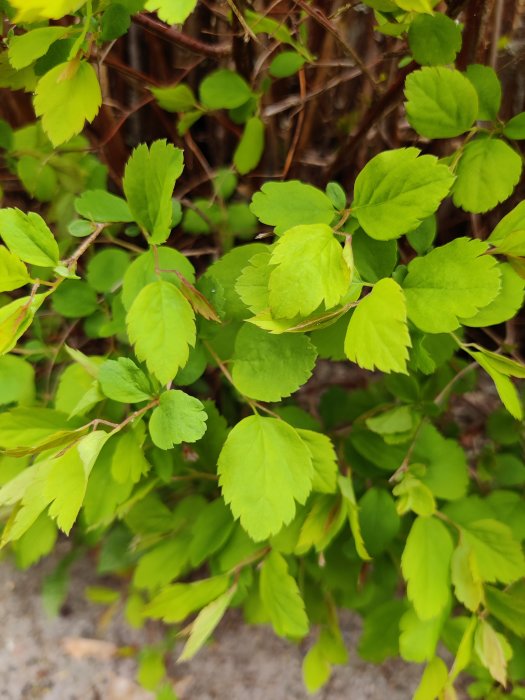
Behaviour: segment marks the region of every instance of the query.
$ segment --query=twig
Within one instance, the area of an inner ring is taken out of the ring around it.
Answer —
[[[148,15],[142,13],[138,13],[133,17],[133,21],[143,27],[147,30],[167,40],[177,44],[195,53],[213,57],[229,56],[231,50],[229,43],[215,44],[209,44],[189,36],[159,21]]]

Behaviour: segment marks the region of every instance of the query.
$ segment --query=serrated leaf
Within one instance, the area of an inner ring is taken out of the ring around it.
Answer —
[[[270,264],[271,254],[269,250],[262,253],[258,253],[251,258],[248,265],[244,267],[235,285],[235,290],[246,306],[255,314],[265,311],[269,306],[269,290],[268,290],[270,274],[273,268]]]
[[[147,235],[150,244],[161,244],[167,240],[171,231],[172,215],[172,198],[174,186],[184,167],[183,151],[177,148],[163,140],[157,140],[151,144],[149,150],[146,144],[140,144],[133,152],[126,166],[123,182],[123,187],[128,204],[135,221]]]
[[[456,206],[473,213],[483,213],[492,209],[499,203],[509,198],[520,179],[522,168],[521,156],[503,140],[481,135],[465,145],[456,170],[457,177],[452,189],[453,201]]]
[[[326,435],[306,429],[297,429],[297,432],[301,439],[306,445],[310,453],[313,466],[313,471],[312,490],[321,493],[331,494],[336,492],[338,469],[337,456],[334,447],[330,438]]]
[[[117,360],[108,360],[101,365],[98,375],[98,380],[105,396],[119,402],[128,403],[132,403],[144,401],[151,398],[151,387],[146,376],[142,371],[131,359],[122,357]]]
[[[197,4],[197,0],[148,0],[145,5],[145,9],[152,11],[156,11],[159,17],[168,24],[180,24],[184,22],[194,10]]]
[[[506,687],[507,679],[507,661],[503,642],[506,641],[504,637],[496,632],[492,626],[484,619],[479,619],[475,635],[475,649],[482,663],[488,670],[492,677],[502,685]]]
[[[484,581],[491,582],[512,583],[525,574],[525,559],[519,542],[513,538],[512,532],[508,526],[499,521],[491,519],[484,519],[462,524],[462,534],[466,543],[470,546],[476,562],[480,578]]]
[[[103,190],[98,190],[97,189],[84,191],[75,201],[75,210],[81,216],[91,221],[108,223],[119,222],[130,222],[134,220],[129,208],[125,200]]]
[[[339,303],[348,289],[351,279],[351,273],[343,255],[343,250],[329,226],[321,224],[297,226],[286,231],[272,250],[270,263],[275,266],[269,277],[269,302],[272,313],[279,318],[292,318],[298,315],[306,316],[313,312],[323,303],[326,309],[330,309]]]
[[[415,61],[421,65],[440,65],[452,63],[460,49],[462,41],[461,28],[455,21],[443,14],[437,13],[435,14],[420,14],[416,15],[410,25],[408,32],[409,46]]]
[[[155,375],[162,384],[166,384],[176,376],[178,370],[186,364],[189,356],[189,347],[195,345],[196,331],[193,310],[178,288],[168,282],[159,280],[144,287],[133,302],[127,316],[128,334],[139,360],[145,361],[151,373]]]
[[[359,509],[356,500],[353,486],[351,478],[340,475],[338,478],[338,483],[346,510],[357,553],[361,560],[369,561],[371,558],[366,549],[362,535],[359,518]]]
[[[499,266],[501,277],[501,287],[499,292],[492,302],[478,311],[474,316],[465,319],[461,319],[461,324],[474,327],[485,327],[499,324],[511,319],[517,314],[523,303],[524,296],[525,280],[516,273],[510,264],[504,263]]]
[[[27,215],[18,209],[10,208],[0,210],[0,234],[10,251],[25,262],[43,267],[53,267],[58,264],[59,256],[58,245],[53,235],[44,221],[38,214],[31,212]]]
[[[114,480],[119,484],[124,485],[129,482],[133,483],[137,483],[143,475],[149,471],[150,466],[145,457],[143,448],[144,436],[144,426],[141,422],[132,427],[134,428],[120,432],[116,438],[113,447],[113,454],[111,464],[111,473]]]
[[[276,234],[281,234],[291,228],[301,224],[330,224],[335,214],[334,206],[328,197],[315,187],[294,180],[286,182],[268,182],[263,185],[260,191],[254,194],[250,207],[251,210],[261,222],[275,227]]]
[[[30,23],[47,19],[59,19],[78,10],[81,6],[85,4],[86,0],[11,0],[10,5],[19,12],[15,15],[14,21],[18,23]]]
[[[453,550],[453,542],[448,530],[440,521],[433,517],[424,517],[418,516],[412,526],[407,538],[401,561],[401,566],[404,578],[407,582],[407,595],[420,619],[427,620],[440,614],[450,599],[450,562]]]
[[[0,292],[11,291],[27,284],[30,280],[30,276],[26,267],[17,255],[12,253],[4,247],[0,245]]]
[[[261,569],[260,580],[260,593],[262,601],[269,615],[274,630],[277,635],[295,638],[306,636],[309,627],[304,604],[295,579],[289,574],[287,563],[283,556],[276,551],[272,551],[265,559]]]
[[[229,584],[229,576],[216,576],[208,579],[204,579],[190,583],[178,583],[168,586],[158,593],[145,608],[144,613],[149,617],[156,619],[162,619],[168,623],[182,622],[191,613],[203,607],[226,591]]]
[[[435,212],[451,188],[454,178],[448,167],[439,163],[436,157],[427,155],[421,156],[417,148],[406,148],[384,152],[374,157],[359,174],[355,182],[352,212],[368,235],[378,240],[387,240],[396,238],[414,229],[426,218]]]
[[[495,260],[484,254],[488,247],[487,243],[478,240],[462,237],[433,250],[425,256],[413,259],[408,266],[408,273],[403,282],[403,287],[407,302],[408,317],[420,329],[429,333],[438,333],[454,331],[459,327],[461,317],[472,316],[481,308],[489,304],[498,294],[500,287],[500,272]]]
[[[374,285],[372,292],[361,300],[353,313],[349,323],[345,339],[345,353],[349,359],[365,369],[378,369],[385,372],[407,372],[406,365],[409,356],[408,349],[411,344],[407,323],[406,304],[402,289],[393,279],[382,279]]]
[[[475,612],[484,600],[483,582],[479,574],[477,563],[476,559],[472,550],[468,543],[460,541],[452,556],[451,565],[451,577],[455,592],[456,598],[470,610]]]
[[[459,71],[443,67],[426,67],[410,74],[407,78],[405,84],[406,108],[408,119],[411,125],[420,135],[430,138],[449,138],[457,136],[469,130],[477,117],[478,111],[478,97],[475,89],[471,82]]]
[[[75,135],[80,133],[84,127],[85,121],[92,122],[97,114],[102,103],[101,91],[97,76],[93,66],[86,61],[75,60],[59,64],[46,73],[37,83],[34,101],[35,114],[42,119],[42,127],[52,143],[55,147],[67,141]]]
[[[456,440],[445,438],[433,425],[424,424],[418,432],[412,455],[413,461],[424,464],[426,468],[425,472],[420,478],[423,483],[428,486],[435,497],[448,500],[455,500],[465,496],[469,485],[468,465],[465,453]]]
[[[8,57],[11,64],[16,70],[20,70],[28,66],[46,53],[51,45],[56,41],[68,33],[69,28],[60,26],[45,27],[37,28],[23,34],[13,36],[9,41]]]
[[[521,256],[519,255],[525,255],[525,201],[520,203],[501,219],[487,240],[496,247],[496,251],[504,254]]]
[[[525,639],[525,586],[522,580],[514,585],[503,591],[489,585],[485,586],[486,605],[491,615],[499,621],[506,627],[520,637]]]
[[[520,397],[515,386],[506,374],[500,371],[500,367],[492,357],[486,353],[482,352],[475,352],[469,351],[471,355],[493,380],[499,396],[503,404],[512,416],[518,420],[523,420],[523,409]]]
[[[234,586],[231,588],[201,610],[192,624],[189,638],[178,660],[180,662],[189,660],[199,651],[209,638],[223,617],[238,587]]]
[[[253,399],[270,402],[289,396],[307,382],[311,375],[315,364],[317,353],[311,341],[304,335],[272,335],[252,325],[244,324],[236,337],[233,357],[232,376],[235,387],[243,394]]]
[[[162,449],[167,450],[183,442],[194,442],[200,439],[205,433],[207,416],[202,403],[197,399],[179,390],[170,390],[160,395],[159,406],[154,409],[149,422],[149,431],[154,444]]]
[[[296,511],[296,502],[304,504],[312,486],[313,468],[309,450],[293,428],[281,420],[251,416],[240,421],[231,431],[220,453],[218,463],[219,480],[226,503],[230,505],[235,518],[239,518],[242,526],[255,541],[261,541],[276,533],[293,519]]]
[[[405,612],[400,621],[400,637],[399,641],[400,655],[405,661],[420,663],[431,660],[435,654],[441,631],[448,616],[450,611],[449,606],[446,606],[441,614],[428,620],[420,620],[412,607]]]

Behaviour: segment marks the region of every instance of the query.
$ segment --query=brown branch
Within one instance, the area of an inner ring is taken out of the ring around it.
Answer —
[[[177,44],[195,53],[213,57],[228,56],[231,52],[231,47],[229,43],[213,44],[206,43],[185,34],[161,22],[146,14],[140,13],[133,16],[133,21],[140,26],[166,40]]]

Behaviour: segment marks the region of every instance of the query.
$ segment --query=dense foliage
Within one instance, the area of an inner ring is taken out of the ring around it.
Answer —
[[[519,202],[525,118],[514,76],[513,31],[519,22],[510,3],[495,2],[493,12],[476,0],[435,8],[430,0],[364,0],[365,5],[302,1],[198,3],[194,0],[0,0],[5,22],[0,67],[3,207],[0,211],[0,475],[1,541],[25,569],[53,550],[59,531],[71,536],[72,549],[44,587],[47,609],[58,610],[67,591],[67,571],[76,556],[91,550],[101,574],[116,574],[122,587],[90,589],[93,601],[124,609],[131,626],[162,619],[171,627],[165,645],[142,651],[138,679],[164,700],[174,697],[162,659],[177,639],[186,640],[180,659],[189,659],[205,644],[229,607],[242,608],[247,623],[270,623],[277,634],[295,641],[315,633],[303,665],[305,686],[314,693],[347,657],[337,611],[349,607],[364,618],[358,652],[373,663],[394,656],[425,665],[416,700],[453,699],[464,673],[471,698],[525,698],[525,610],[523,410],[517,379],[525,378],[518,316],[525,287],[525,202]]]

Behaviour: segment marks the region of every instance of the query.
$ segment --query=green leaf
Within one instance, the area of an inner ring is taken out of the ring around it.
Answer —
[[[507,679],[507,661],[504,644],[505,638],[496,632],[492,626],[484,619],[479,619],[475,635],[475,649],[482,663],[488,670],[492,677],[502,685],[506,687]]]
[[[379,241],[371,238],[363,232],[358,230],[352,237],[352,251],[354,258],[355,266],[362,280],[374,283],[380,279],[391,275],[396,265],[398,254],[397,244],[394,240],[384,241]]]
[[[134,300],[145,286],[161,279],[180,287],[181,283],[177,273],[181,274],[192,285],[195,281],[195,270],[187,258],[175,249],[162,246],[157,248],[156,257],[152,249],[135,258],[128,268],[124,276],[122,292],[122,301],[125,308],[129,310]],[[162,272],[156,274],[156,259]]]
[[[190,583],[178,583],[168,586],[158,593],[146,607],[144,612],[149,617],[156,619],[162,619],[168,623],[176,623],[181,622],[194,611],[202,608],[225,592],[229,585],[229,576],[216,576],[208,579],[204,579]]]
[[[423,517],[419,516],[415,521],[408,535],[402,557],[401,564],[403,575],[407,583],[407,595],[420,619],[427,620],[440,614],[450,599],[450,562],[453,550],[453,542],[448,530],[440,521],[433,517]]]
[[[111,464],[111,473],[113,478],[118,484],[137,483],[143,475],[149,472],[150,466],[144,455],[143,445],[145,434],[144,424],[138,421],[132,428],[120,432],[116,438],[114,448]]]
[[[147,690],[154,691],[165,676],[166,671],[164,661],[164,653],[158,649],[146,647],[140,651],[137,678],[141,686]]]
[[[263,185],[260,191],[254,194],[250,208],[261,222],[275,227],[276,234],[281,234],[293,227],[302,224],[330,224],[334,218],[335,212],[332,202],[324,193],[312,186],[294,180],[286,182],[268,182]]]
[[[49,504],[49,516],[56,520],[57,526],[68,535],[75,521],[81,507],[86,490],[88,478],[95,462],[104,444],[108,438],[108,434],[102,431],[96,431],[84,437],[73,447],[67,450],[63,455],[52,460],[49,471],[45,479],[44,492],[45,499]]]
[[[328,436],[312,430],[298,428],[297,433],[308,448],[312,460],[313,468],[312,490],[321,493],[331,494],[336,492],[338,470],[337,457],[333,444]]]
[[[452,190],[454,204],[468,212],[483,213],[493,208],[499,203],[506,200],[512,193],[521,176],[522,168],[522,163],[520,155],[501,139],[480,135],[465,145],[456,170],[457,177]]]
[[[345,353],[349,359],[365,369],[378,369],[385,372],[396,372],[407,373],[406,363],[409,356],[408,349],[411,343],[408,331],[406,305],[403,291],[393,279],[383,279],[375,284],[370,294],[363,298],[352,314],[345,339]]]
[[[442,628],[450,611],[448,605],[439,616],[426,620],[420,620],[412,607],[405,612],[400,621],[400,637],[399,641],[400,651],[400,656],[406,661],[418,663],[429,661],[434,657]]]
[[[189,539],[186,533],[182,532],[165,541],[161,542],[141,556],[133,578],[133,585],[139,588],[151,591],[167,584],[181,575],[183,571],[188,570],[188,545]]]
[[[151,87],[150,90],[155,97],[160,107],[167,111],[177,113],[186,112],[196,107],[196,99],[191,89],[186,84],[177,84],[177,85],[161,87]]]
[[[88,263],[86,279],[90,286],[98,292],[109,293],[113,292],[122,284],[124,275],[129,266],[130,260],[129,254],[124,250],[117,248],[106,247],[95,254]]]
[[[206,78],[201,82],[199,89],[200,100],[205,107],[210,110],[231,109],[239,107],[248,101],[252,96],[251,89],[244,79],[238,74],[232,71],[225,69],[221,69],[208,74]]]
[[[88,283],[81,280],[65,280],[53,294],[52,299],[53,309],[59,314],[67,318],[80,318],[88,316],[95,312],[98,306],[97,295],[94,289],[90,287]]]
[[[109,193],[104,190],[87,190],[80,195],[75,201],[75,210],[81,216],[91,221],[108,223],[117,222],[130,222],[134,220],[126,200]]]
[[[461,529],[464,540],[470,547],[473,553],[481,579],[490,583],[497,581],[504,583],[512,583],[525,574],[525,559],[519,542],[513,538],[510,528],[503,523],[492,519],[483,519],[463,524]]]
[[[366,660],[375,663],[380,663],[390,656],[396,656],[399,652],[399,625],[400,619],[406,609],[406,600],[391,599],[372,608],[364,620],[363,633],[359,641],[358,650],[361,657]]]
[[[195,346],[196,334],[194,313],[190,305],[178,288],[168,282],[159,280],[144,287],[133,302],[127,316],[127,324],[129,337],[139,360],[145,361],[149,371],[157,377],[162,384],[166,384],[176,376],[178,370],[186,364],[189,356],[189,346]]]
[[[477,93],[478,97],[479,109],[477,119],[484,121],[492,121],[496,119],[499,111],[502,97],[502,90],[500,81],[494,69],[488,66],[477,64],[470,64],[466,70],[466,76],[473,85]]]
[[[472,549],[466,541],[460,541],[453,554],[451,562],[451,577],[455,592],[456,597],[468,609],[475,612],[484,601],[484,597],[483,582],[480,576],[475,556]]]
[[[238,172],[242,175],[246,174],[251,171],[258,165],[263,153],[264,149],[265,125],[259,117],[251,117],[246,123],[241,139],[234,153],[233,162]]]
[[[23,334],[31,324],[36,312],[47,298],[47,293],[33,295],[19,298],[12,302],[0,307],[0,355],[10,352],[15,346],[17,341]]]
[[[493,357],[482,352],[470,352],[471,355],[493,380],[500,398],[502,402],[511,415],[518,420],[523,420],[523,409],[520,397],[515,387],[507,375],[506,377],[507,372],[500,372],[501,367]]]
[[[97,114],[102,103],[102,96],[96,73],[92,65],[86,61],[75,60],[59,64],[46,73],[38,82],[34,99],[34,107],[37,117],[42,117],[42,127],[52,143],[56,147],[82,131],[85,121],[92,122]]]
[[[31,280],[27,269],[18,256],[12,253],[4,247],[0,245],[0,292],[11,291],[25,285]],[[0,222],[2,213],[0,209]]]
[[[35,392],[35,371],[32,366],[25,360],[14,355],[6,355],[0,357],[0,406],[12,403],[17,403],[23,406],[31,405],[34,400]]]
[[[303,660],[302,669],[303,681],[308,693],[315,693],[323,687],[330,677],[332,669],[330,664],[317,643],[308,650]]]
[[[149,424],[149,430],[154,444],[162,449],[167,450],[183,442],[194,442],[200,439],[205,433],[207,416],[202,403],[197,399],[179,390],[170,390],[160,395],[159,406],[154,409]]]
[[[412,455],[413,461],[426,465],[426,471],[420,478],[423,483],[429,487],[435,497],[448,500],[455,500],[465,496],[469,485],[468,465],[464,451],[455,440],[444,438],[432,424],[424,424],[419,431],[415,443]]]
[[[197,4],[197,0],[146,0],[145,9],[151,11],[156,11],[160,19],[169,24],[182,24],[194,10]]]
[[[7,209],[0,209],[0,234],[11,252],[25,262],[43,267],[55,267],[59,260],[59,251],[57,243],[53,235],[44,221],[38,214],[31,212],[27,215],[18,209],[11,208]]]
[[[525,280],[516,273],[510,264],[500,264],[499,268],[501,275],[501,287],[499,292],[492,302],[482,308],[472,317],[466,319],[462,318],[461,322],[463,325],[475,327],[485,327],[499,324],[511,319],[517,314],[523,303],[524,296]]]
[[[270,275],[272,268],[270,264],[271,254],[270,250],[254,255],[250,260],[248,265],[244,267],[235,285],[235,290],[245,305],[255,314],[265,311],[269,306],[269,292],[268,288]]]
[[[364,543],[367,550],[373,558],[382,553],[396,536],[401,526],[401,521],[397,512],[393,498],[385,489],[373,487],[367,490],[359,502],[359,517]]]
[[[148,237],[148,243],[153,244],[163,244],[169,236],[171,230],[172,216],[172,198],[174,186],[184,167],[183,151],[166,142],[166,140],[157,140],[151,144],[149,150],[146,144],[140,144],[133,152],[126,165],[123,182],[124,192],[134,219]]]
[[[101,365],[98,375],[98,380],[104,395],[111,399],[124,403],[134,403],[149,400],[152,394],[150,383],[146,376],[142,371],[131,359],[122,357],[117,360],[108,360]]]
[[[231,431],[221,451],[218,462],[219,481],[225,500],[230,506],[235,518],[240,518],[241,525],[255,541],[261,541],[276,533],[293,519],[296,511],[295,501],[304,504],[312,486],[313,468],[309,450],[295,430],[283,421],[272,418],[262,418],[258,416],[251,416],[240,421]]]
[[[15,16],[14,21],[18,23],[30,23],[46,19],[60,19],[64,16],[74,12],[84,5],[86,0],[49,0],[44,3],[42,0],[11,0],[10,4],[13,8],[19,10]]]
[[[448,670],[444,661],[439,657],[435,657],[426,666],[419,684],[412,699],[415,700],[435,700],[439,698],[448,681]]]
[[[189,549],[190,560],[193,567],[198,567],[208,558],[223,547],[233,530],[235,525],[230,511],[224,503],[223,499],[219,498],[205,506],[197,516],[192,526],[191,533],[192,537]],[[213,533],[213,538],[210,538],[210,533]]]
[[[477,117],[478,111],[478,97],[475,89],[471,82],[459,71],[441,67],[426,67],[408,75],[405,84],[406,108],[408,120],[417,133],[428,138],[449,138],[458,136],[470,129]]]
[[[282,78],[289,77],[297,73],[303,66],[306,61],[305,57],[294,51],[281,51],[271,62],[268,70],[269,70],[270,75],[276,78]]]
[[[295,638],[301,638],[308,633],[309,626],[304,604],[299,589],[295,580],[289,573],[287,563],[283,556],[276,551],[272,551],[265,559],[261,569],[260,578],[260,593],[262,601],[269,615],[275,633],[280,636]]]
[[[512,139],[520,140],[525,139],[525,112],[521,112],[509,120],[505,125],[503,129],[503,133],[507,138]]]
[[[189,660],[199,651],[209,638],[221,620],[229,606],[237,588],[235,585],[201,610],[192,624],[189,638],[178,660],[180,662]]]
[[[479,309],[489,304],[498,294],[500,287],[500,273],[497,262],[492,258],[484,254],[488,247],[487,243],[478,240],[462,237],[433,250],[425,256],[413,259],[408,266],[408,273],[403,282],[409,319],[420,329],[429,333],[438,333],[454,331],[459,327],[461,317],[473,316]]]
[[[508,214],[501,219],[487,240],[496,247],[496,251],[504,254],[520,256],[525,254],[525,202],[520,202],[517,206],[512,209]]]
[[[341,493],[348,517],[349,523],[357,553],[360,559],[368,562],[371,558],[366,549],[362,535],[360,526],[359,513],[359,509],[357,505],[354,489],[351,478],[340,475],[338,479],[339,488]]]
[[[525,636],[525,587],[522,580],[504,591],[489,585],[485,586],[486,604],[487,608],[492,616],[494,617],[510,630],[523,639]]]
[[[291,395],[307,382],[313,371],[317,355],[315,348],[306,335],[296,334],[272,335],[249,324],[244,324],[236,337],[232,371],[233,384],[244,395],[257,400],[272,402]]]
[[[102,16],[101,27],[101,32],[100,39],[104,42],[114,41],[127,32],[131,23],[130,10],[125,5],[125,0],[122,4],[117,2],[109,5]]]
[[[322,224],[296,226],[290,229],[279,239],[272,251],[270,263],[275,266],[269,277],[269,298],[270,308],[274,315],[280,318],[292,318],[297,315],[306,316],[316,310],[323,302],[326,309],[330,309],[339,303],[348,289],[351,279],[351,273],[343,255],[343,250],[329,226]]]
[[[448,167],[439,163],[436,157],[428,155],[421,156],[417,148],[405,148],[382,152],[373,158],[359,174],[355,182],[352,212],[368,235],[378,240],[387,240],[396,238],[414,229],[426,218],[435,212],[451,188],[454,178]]]
[[[430,66],[448,64],[453,62],[461,47],[462,42],[461,33],[461,27],[453,20],[441,13],[433,14],[417,14],[411,23],[408,33],[409,46],[415,61],[421,65]]]
[[[37,28],[20,35],[13,35],[9,41],[9,46],[8,55],[10,64],[17,70],[25,68],[42,56],[46,54],[50,46],[56,41],[68,33],[69,28],[60,26],[45,27]]]

